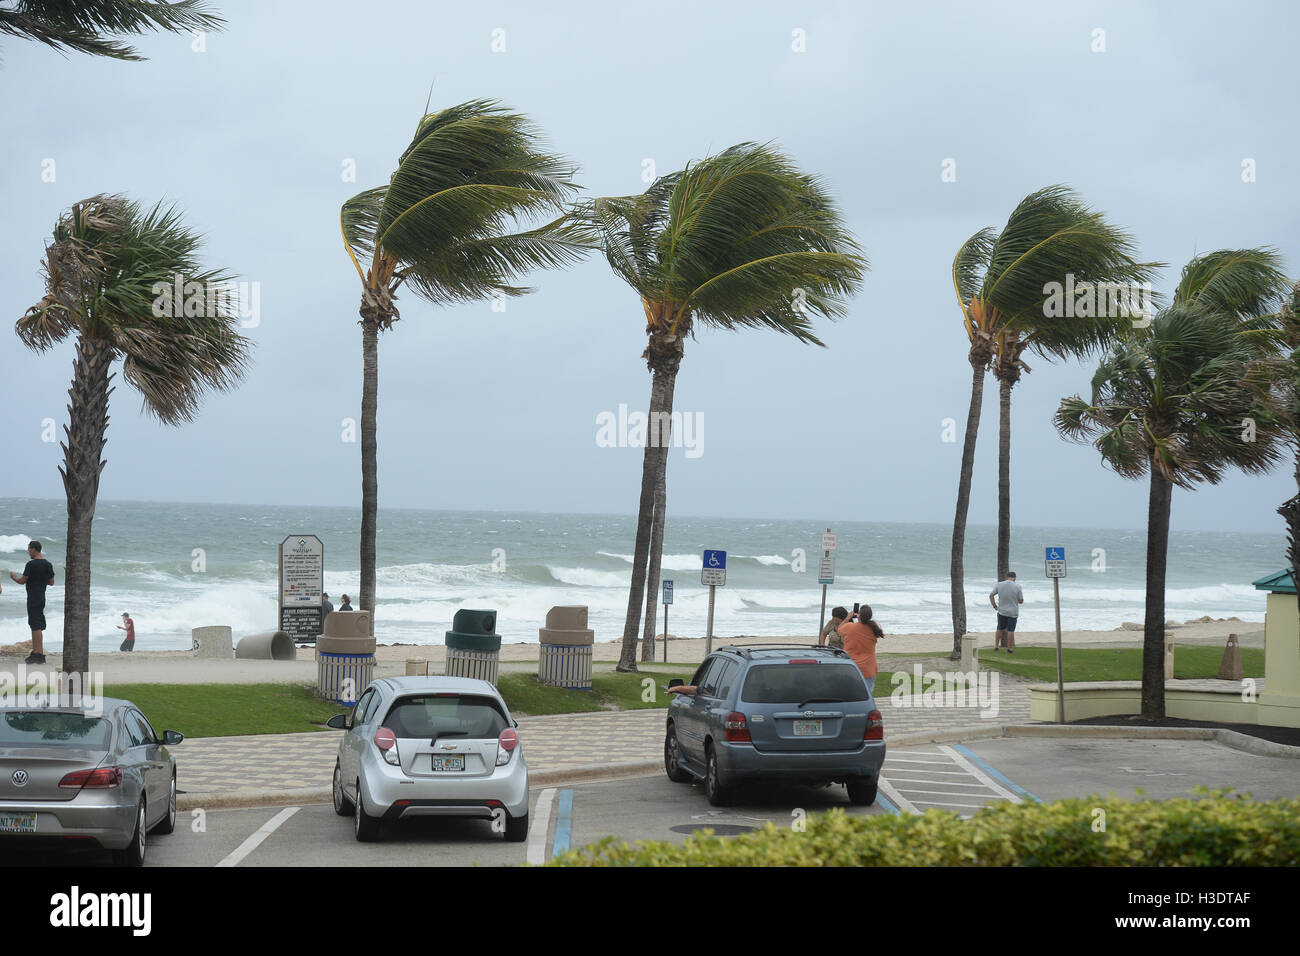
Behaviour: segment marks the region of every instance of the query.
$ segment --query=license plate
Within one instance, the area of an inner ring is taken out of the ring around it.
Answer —
[[[36,833],[38,813],[27,813],[25,814],[0,814],[0,833]]]
[[[463,771],[465,768],[465,759],[463,755],[442,756],[434,755],[431,758],[431,768],[433,772]]]
[[[823,722],[820,720],[794,720],[794,735],[799,736],[820,736],[823,732]]]

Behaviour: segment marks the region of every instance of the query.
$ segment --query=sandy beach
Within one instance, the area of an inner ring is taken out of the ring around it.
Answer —
[[[91,668],[106,683],[207,683],[314,682],[316,675],[315,654],[311,646],[300,646],[295,661],[223,660],[198,659],[185,651],[149,651],[92,653]],[[1179,644],[1223,645],[1230,633],[1236,633],[1243,647],[1263,647],[1264,637],[1263,623],[1231,620],[1178,624],[1170,628]],[[376,650],[376,677],[404,674],[407,660],[426,660],[432,673],[441,672],[446,650],[441,646],[380,643]],[[934,633],[885,636],[878,648],[884,664],[890,654],[923,656],[945,654],[951,650],[951,634]],[[1062,644],[1073,647],[1112,648],[1141,648],[1142,631],[1122,628],[1108,631],[1077,630],[1062,632]],[[535,669],[538,653],[538,643],[503,643],[501,650],[502,669],[524,671]],[[671,637],[668,651],[670,664],[692,665],[702,660],[707,650],[704,638]],[[619,641],[598,641],[593,647],[593,659],[599,669],[612,667],[620,655]],[[809,636],[784,640],[768,637],[714,637],[714,648],[728,644],[811,643]],[[1017,634],[1017,647],[1054,646],[1055,633],[1042,631]],[[3,655],[0,659],[0,673],[16,673],[23,658]],[[27,668],[27,672],[57,670],[62,656],[51,652],[44,668]],[[993,632],[972,632],[982,648],[992,648]],[[662,656],[662,644],[657,645],[657,655]]]

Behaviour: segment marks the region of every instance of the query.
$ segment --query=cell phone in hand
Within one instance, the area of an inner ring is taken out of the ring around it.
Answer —
[[[856,601],[853,606],[853,612],[855,615],[859,613],[860,603]]]

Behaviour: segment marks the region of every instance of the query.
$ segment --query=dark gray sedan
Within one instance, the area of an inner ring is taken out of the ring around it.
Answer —
[[[166,746],[181,743],[182,734],[165,730],[160,738],[138,708],[129,701],[106,698],[75,698],[77,705],[62,703],[56,698],[17,698],[0,702],[0,848],[94,845],[111,851],[117,865],[138,866],[144,863],[148,831],[165,835],[174,829],[176,817],[176,765]]]

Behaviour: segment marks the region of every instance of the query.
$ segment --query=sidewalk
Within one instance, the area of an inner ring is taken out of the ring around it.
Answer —
[[[302,733],[189,739],[171,750],[177,761],[181,808],[253,805],[287,801],[320,802],[329,800],[331,779],[340,739],[339,732]],[[520,717],[519,728],[533,783],[654,772],[662,766],[665,710],[648,710]],[[928,706],[919,697],[889,698],[882,687],[879,705],[884,717],[887,745],[891,738],[967,730],[978,732],[1010,723],[1027,723],[1029,716],[1029,684],[1002,677],[997,712],[983,715],[979,706]]]

